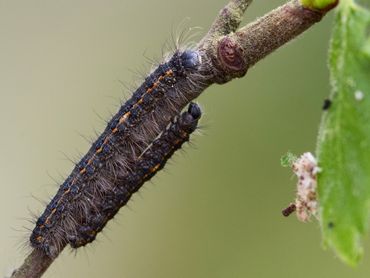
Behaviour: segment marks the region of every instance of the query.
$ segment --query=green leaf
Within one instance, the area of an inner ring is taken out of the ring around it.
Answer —
[[[337,10],[329,57],[329,64],[331,73],[332,93],[331,98],[332,104],[328,111],[324,113],[319,135],[317,152],[319,167],[323,170],[318,176],[318,190],[320,206],[320,218],[324,241],[325,245],[333,248],[341,259],[352,266],[356,265],[362,257],[363,251],[361,240],[367,231],[370,213],[370,54],[370,12],[351,0],[342,0]]]

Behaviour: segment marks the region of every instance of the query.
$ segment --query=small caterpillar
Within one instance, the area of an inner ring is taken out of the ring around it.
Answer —
[[[147,77],[139,88],[134,92],[132,97],[124,104],[108,123],[104,131],[93,144],[88,152],[74,168],[71,174],[60,187],[57,193],[47,206],[44,212],[38,219],[30,237],[31,247],[42,250],[50,257],[56,257],[66,244],[79,245],[73,243],[75,237],[78,233],[79,223],[83,223],[87,219],[92,210],[98,209],[94,202],[96,198],[103,198],[113,190],[118,182],[123,179],[135,165],[135,161],[146,148],[179,112],[184,102],[182,91],[192,86],[192,74],[196,74],[201,60],[198,51],[186,50],[182,52],[178,51],[166,62],[162,64]]]
[[[113,190],[109,192],[102,198],[98,199],[94,202],[97,209],[92,210],[86,219],[78,226],[77,234],[72,236],[68,239],[70,244],[74,249],[93,241],[98,233],[103,229],[106,224],[118,211],[121,207],[125,205],[130,198],[132,194],[139,190],[141,186],[163,168],[168,159],[172,156],[175,151],[181,148],[182,144],[189,140],[189,136],[197,127],[198,121],[201,115],[201,111],[198,105],[191,103],[188,108],[188,111],[183,113],[176,118],[144,152],[140,157],[127,175],[121,180],[117,181],[116,185]]]

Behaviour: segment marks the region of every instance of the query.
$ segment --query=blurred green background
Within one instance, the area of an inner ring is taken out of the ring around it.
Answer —
[[[168,166],[140,191],[109,225],[93,244],[75,254],[66,249],[48,271],[45,277],[126,277],[135,278],[210,277],[214,278],[235,277],[368,277],[370,272],[369,255],[356,270],[342,264],[331,251],[324,251],[321,245],[320,229],[317,222],[307,224],[299,223],[295,216],[283,218],[280,211],[294,198],[295,181],[290,170],[280,167],[280,157],[289,150],[297,154],[314,150],[322,103],[329,90],[326,57],[332,19],[331,14],[303,36],[274,53],[251,69],[245,78],[220,86],[212,86],[198,100],[204,111],[202,135],[193,136],[194,147],[188,146],[171,161]],[[94,130],[101,131],[105,125],[101,118],[106,119],[117,110],[120,100],[130,95],[121,83],[130,85],[139,79],[135,71],[146,72],[151,68],[144,56],[160,58],[164,42],[171,39],[172,32],[185,21],[187,26],[201,26],[203,35],[226,0],[201,1],[197,0],[115,1],[54,1],[6,1],[0,0],[0,125],[0,168],[2,180],[0,196],[0,216],[2,220],[0,235],[0,271],[6,274],[23,261],[29,233],[31,213],[43,210],[42,200],[46,200],[56,192],[56,186],[73,168],[66,156],[77,160],[90,146],[80,135],[95,139]],[[250,21],[285,1],[255,1],[245,16]]]

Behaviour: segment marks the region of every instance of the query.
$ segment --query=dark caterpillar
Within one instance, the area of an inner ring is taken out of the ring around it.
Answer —
[[[66,244],[70,243],[71,238],[78,233],[79,223],[83,223],[92,210],[97,210],[94,198],[102,198],[114,189],[117,183],[127,175],[135,164],[136,159],[142,152],[166,126],[173,117],[174,112],[178,113],[181,108],[179,103],[183,103],[181,91],[190,78],[193,72],[196,72],[200,63],[200,57],[197,52],[188,50],[183,52],[177,51],[167,62],[162,64],[146,78],[143,84],[136,90],[131,98],[121,107],[116,115],[111,120],[102,134],[95,142],[87,153],[75,167],[70,175],[60,187],[57,193],[47,206],[44,212],[36,222],[36,226],[31,234],[30,241],[33,247],[44,251],[49,257],[56,257]]]
[[[188,108],[188,111],[183,113],[177,117],[143,153],[134,165],[129,173],[122,179],[117,181],[114,189],[101,198],[96,198],[94,202],[97,209],[92,209],[90,214],[88,214],[84,222],[79,224],[76,234],[68,238],[70,244],[74,249],[85,245],[93,241],[98,233],[102,230],[107,223],[118,211],[121,207],[125,205],[130,198],[132,194],[139,190],[142,185],[153,177],[157,172],[163,168],[167,161],[173,154],[177,150],[188,140],[190,135],[197,127],[198,121],[201,115],[201,110],[197,104],[191,103]]]

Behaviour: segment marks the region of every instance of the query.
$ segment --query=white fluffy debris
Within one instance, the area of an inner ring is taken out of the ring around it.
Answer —
[[[295,161],[292,166],[293,171],[298,178],[297,187],[297,193],[295,203],[295,207],[298,219],[304,222],[308,221],[311,217],[316,215],[318,206],[317,201],[317,195],[316,191],[317,187],[317,175],[320,171],[320,169],[317,165],[317,162],[315,158],[310,152],[306,152]]]

